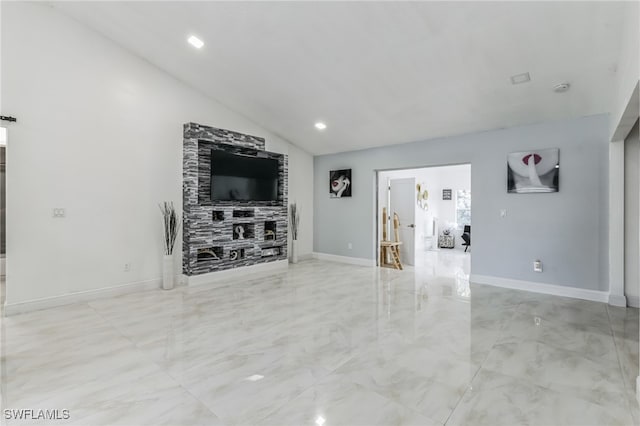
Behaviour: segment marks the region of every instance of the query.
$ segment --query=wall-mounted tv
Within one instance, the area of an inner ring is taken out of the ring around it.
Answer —
[[[214,149],[211,153],[211,201],[271,201],[278,200],[279,163],[278,159],[236,154]]]

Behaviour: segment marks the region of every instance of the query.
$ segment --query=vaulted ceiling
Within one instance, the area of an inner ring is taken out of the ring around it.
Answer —
[[[200,2],[56,2],[52,5],[193,87],[314,154],[344,151],[606,112],[614,84],[625,5],[618,2]],[[532,81],[513,86],[509,76],[529,72]],[[199,51],[185,41],[192,34],[206,42]],[[553,86],[568,81],[572,87],[567,93],[554,93]],[[319,131],[313,127],[316,121],[326,122],[327,130]]]

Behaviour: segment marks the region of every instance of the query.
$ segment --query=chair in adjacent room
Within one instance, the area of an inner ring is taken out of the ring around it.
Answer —
[[[464,241],[462,245],[465,246],[465,252],[467,252],[467,249],[470,247],[471,243],[471,229],[470,225],[465,225],[463,231],[463,233],[461,237]]]

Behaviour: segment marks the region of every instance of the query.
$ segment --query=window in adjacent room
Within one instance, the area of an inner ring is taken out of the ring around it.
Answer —
[[[470,190],[457,190],[456,195],[456,222],[461,229],[464,225],[470,225],[471,219],[471,194]]]

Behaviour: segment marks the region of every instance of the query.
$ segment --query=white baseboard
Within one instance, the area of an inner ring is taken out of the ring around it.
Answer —
[[[640,308],[640,297],[638,296],[626,296],[627,302],[627,306],[635,308]]]
[[[470,281],[474,283],[525,291],[552,295],[579,299],[607,303],[609,302],[609,292],[584,289],[573,287],[556,285],[534,282],[497,277],[471,274]]]
[[[350,257],[336,255],[316,252],[314,252],[312,256],[316,259],[356,265],[360,266],[375,267],[376,263],[374,259],[369,259]]]
[[[4,310],[4,315],[7,316],[34,311],[94,300],[108,297],[112,297],[147,290],[161,288],[162,278],[131,283],[105,288],[71,293],[64,295],[56,296],[11,304],[5,303]]]
[[[183,275],[182,277],[184,283],[189,286],[202,285],[223,282],[224,286],[229,284],[225,281],[231,278],[244,277],[250,275],[259,274],[263,275],[283,272],[288,269],[288,259],[247,266],[238,268],[219,271],[199,275],[189,276]]]
[[[609,298],[608,301],[609,305],[613,306],[622,307],[627,307],[627,298],[623,295],[609,294]]]
[[[314,259],[314,257],[313,253],[308,253],[304,254],[298,255],[298,260],[301,261],[309,260]]]

